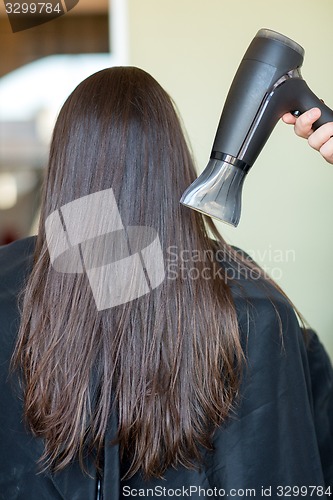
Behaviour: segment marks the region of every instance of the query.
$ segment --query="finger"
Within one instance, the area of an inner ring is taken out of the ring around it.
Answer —
[[[330,139],[323,144],[319,151],[325,160],[331,164],[333,164],[333,137],[330,138]]]
[[[310,146],[314,149],[318,151],[322,148],[324,144],[328,142],[331,138],[333,134],[333,122],[329,122],[321,126],[308,137],[308,142]],[[331,141],[328,146],[328,147],[332,145]],[[326,147],[325,150],[326,152]]]
[[[296,135],[304,138],[308,138],[313,132],[312,127],[313,123],[320,117],[321,113],[320,108],[313,108],[301,114],[297,119],[294,128]]]
[[[296,117],[294,116],[290,113],[287,113],[282,116],[282,120],[287,124],[292,124],[293,126],[296,122]]]

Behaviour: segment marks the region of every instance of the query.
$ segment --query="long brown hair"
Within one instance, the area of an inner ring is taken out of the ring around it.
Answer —
[[[100,452],[105,444],[104,439],[111,410],[116,409],[119,421],[117,438],[122,455],[130,460],[129,476],[141,469],[146,476],[161,476],[169,466],[195,467],[200,461],[200,448],[211,448],[212,431],[226,419],[234,402],[239,386],[243,355],[232,296],[223,272],[215,273],[215,259],[181,259],[181,255],[194,249],[203,256],[216,249],[209,236],[202,215],[180,205],[179,200],[184,190],[196,177],[193,161],[171,98],[150,75],[138,68],[118,67],[101,71],[84,80],[68,98],[61,110],[54,129],[44,190],[33,269],[23,295],[21,324],[13,363],[23,371],[25,416],[34,434],[43,438],[45,444],[44,463],[58,471],[89,450]],[[85,274],[69,274],[58,272],[51,266],[45,234],[45,221],[49,214],[71,201],[112,187],[124,225],[150,226],[157,231],[165,256],[171,247],[179,257],[177,270],[150,293],[122,305],[98,311]],[[197,279],[204,271],[211,270],[216,279]],[[233,252],[220,237],[219,244],[228,254]],[[210,228],[218,234],[211,221]]]

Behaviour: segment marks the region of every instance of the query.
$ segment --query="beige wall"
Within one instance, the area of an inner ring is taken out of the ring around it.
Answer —
[[[263,27],[279,31],[301,44],[305,49],[303,75],[311,89],[333,107],[333,69],[332,58],[333,32],[332,28],[333,8],[332,0],[278,0],[229,1],[217,0],[128,0],[129,30],[129,63],[143,68],[152,73],[176,101],[189,135],[199,171],[206,165],[220,114],[229,86],[246,48],[258,30]],[[249,175],[244,190],[242,219],[237,230],[221,224],[220,229],[229,242],[242,247],[253,255],[260,264],[269,270],[319,334],[333,357],[333,269],[331,255],[333,244],[333,167],[327,164],[301,140],[295,137],[291,128],[279,123]]]

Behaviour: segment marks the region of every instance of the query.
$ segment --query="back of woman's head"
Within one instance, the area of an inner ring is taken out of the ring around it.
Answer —
[[[44,202],[43,216],[65,204],[80,197],[112,187],[119,208],[127,223],[139,223],[150,224],[155,217],[162,224],[161,216],[166,217],[167,224],[179,209],[179,198],[186,187],[195,177],[193,166],[177,115],[170,98],[154,78],[144,71],[134,67],[117,67],[103,70],[89,77],[78,86],[66,101],[59,115],[54,131],[50,155],[49,169]]]
[[[24,292],[21,324],[14,360],[22,371],[25,390],[25,416],[33,432],[45,439],[45,464],[59,470],[92,448],[99,454],[105,445],[104,438],[111,411],[117,411],[119,424],[117,437],[122,455],[130,465],[128,473],[132,474],[141,468],[146,476],[161,476],[169,466],[195,467],[200,461],[200,448],[209,448],[212,430],[225,419],[233,402],[239,383],[238,367],[242,357],[235,310],[223,273],[216,273],[213,255],[214,247],[209,238],[201,215],[179,205],[179,197],[195,176],[193,164],[176,112],[168,95],[150,75],[136,68],[125,67],[103,70],[88,78],[77,87],[65,103],[58,117],[52,140],[33,269]],[[119,306],[97,311],[86,274],[59,273],[51,266],[45,234],[45,221],[50,214],[72,201],[111,188],[124,226],[148,226],[158,233],[165,260],[165,279],[149,293]],[[172,274],[168,268],[172,256]],[[196,258],[189,258],[195,250]]]

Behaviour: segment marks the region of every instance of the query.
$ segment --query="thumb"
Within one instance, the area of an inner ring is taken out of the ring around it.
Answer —
[[[312,126],[315,121],[319,119],[321,112],[319,108],[313,108],[300,115],[300,117],[296,119],[295,125],[294,127],[296,135],[305,138],[309,137],[313,131]]]

